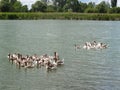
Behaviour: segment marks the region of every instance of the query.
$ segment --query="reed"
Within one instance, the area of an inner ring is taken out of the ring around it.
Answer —
[[[73,12],[65,13],[39,13],[41,12],[37,13],[39,12],[35,13],[30,12],[26,13],[19,13],[15,12],[17,13],[0,13],[0,19],[3,20],[32,20],[47,19],[53,19],[68,20],[120,20],[120,14],[112,14],[106,13],[108,14],[94,13],[90,13],[92,14],[88,13],[71,13]]]

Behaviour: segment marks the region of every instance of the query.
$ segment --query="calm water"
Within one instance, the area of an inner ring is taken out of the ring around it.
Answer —
[[[40,20],[36,21],[32,20],[11,21],[7,20],[5,21],[0,21],[0,90],[120,90],[120,29],[120,22],[118,21],[77,21],[71,20],[73,21],[65,20]],[[65,65],[61,67],[60,67],[55,71],[47,72],[44,67],[37,69],[38,68],[29,69],[25,70],[24,68],[19,69],[16,65],[12,65],[8,60],[6,56],[9,52],[13,53],[17,52],[21,53],[25,55],[27,54],[32,55],[35,53],[38,55],[41,55],[46,53],[52,56],[54,51],[57,51],[59,54],[61,59],[64,58],[65,60]],[[86,41],[92,41],[94,40],[106,43],[109,45],[109,49],[99,50],[83,50],[83,49],[75,51],[74,48],[74,44],[79,44],[83,45]]]

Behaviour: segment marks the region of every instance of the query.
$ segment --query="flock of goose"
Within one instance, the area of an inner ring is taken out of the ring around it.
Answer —
[[[14,63],[20,67],[18,68],[22,67],[29,68],[39,67],[43,66],[48,70],[58,69],[57,68],[58,65],[63,65],[64,63],[64,59],[60,60],[59,56],[57,52],[56,53],[55,51],[53,56],[49,56],[46,54],[39,56],[38,56],[35,54],[31,56],[27,55],[25,56],[19,53],[10,54],[10,52],[7,57],[8,57],[9,61],[13,62],[12,63],[12,64]],[[75,49],[81,49],[81,48],[89,50],[90,49],[104,49],[108,47],[108,45],[106,44],[104,44],[100,42],[96,43],[98,42],[95,41],[91,42],[86,42],[83,46],[77,45],[75,43]]]
[[[54,52],[54,56],[49,56],[46,54],[39,56],[38,56],[35,54],[31,56],[28,55],[24,56],[22,54],[18,53],[11,54],[9,53],[7,57],[8,57],[9,61],[11,61],[13,65],[13,63],[14,63],[19,66],[20,69],[20,67],[31,68],[45,66],[45,67],[48,71],[48,68],[50,70],[57,69],[58,64],[59,65],[63,65],[64,63],[64,59],[62,60],[61,61],[57,52]]]
[[[86,42],[83,46],[77,45],[75,43],[75,49],[81,49],[81,48],[89,50],[92,49],[104,49],[108,47],[108,45],[100,42],[92,41],[94,42]]]

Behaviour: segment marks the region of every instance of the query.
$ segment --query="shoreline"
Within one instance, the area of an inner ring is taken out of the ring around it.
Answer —
[[[44,13],[38,12],[34,13],[30,12],[24,13],[16,13],[18,12],[14,13],[10,12],[6,12],[4,13],[0,13],[0,20],[42,20],[46,19],[55,20],[98,20],[103,21],[101,20],[110,21],[120,21],[120,14],[114,14],[104,13],[106,14],[102,13],[71,13],[73,12],[65,13],[57,13],[59,12],[53,13]]]

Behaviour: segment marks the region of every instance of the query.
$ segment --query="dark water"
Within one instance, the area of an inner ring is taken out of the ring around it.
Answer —
[[[0,90],[120,90],[120,29],[120,22],[118,21],[91,21],[57,20],[40,20],[36,21],[32,20],[11,21],[7,20],[5,21],[0,21]],[[27,54],[32,55],[36,53],[37,55],[41,55],[46,53],[52,56],[54,51],[56,51],[59,53],[60,57],[65,59],[65,65],[61,67],[58,67],[56,71],[47,72],[45,68],[44,67],[37,69],[38,68],[28,69],[27,70],[23,68],[19,69],[16,65],[10,63],[6,57],[9,52],[13,53],[17,52],[21,53],[25,55]],[[74,44],[79,44],[83,45],[86,41],[92,41],[94,40],[106,43],[109,45],[109,48],[101,50],[85,50],[81,49],[75,51],[74,46]]]

